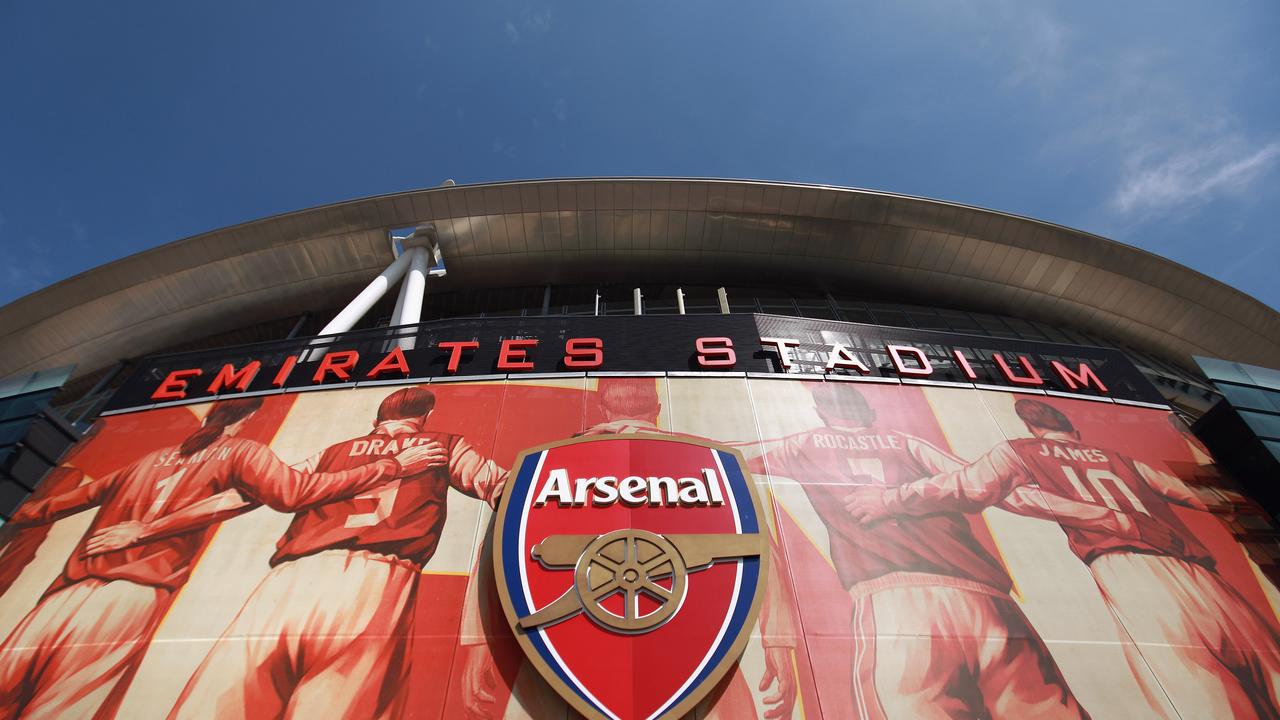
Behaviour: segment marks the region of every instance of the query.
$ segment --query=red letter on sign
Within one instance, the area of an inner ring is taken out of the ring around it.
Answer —
[[[186,398],[187,379],[202,375],[202,369],[183,369],[172,371],[152,394],[150,399],[157,400],[174,400]]]
[[[736,356],[731,339],[726,337],[705,337],[696,339],[697,360],[700,367],[709,368],[732,367],[736,364]]]
[[[1044,385],[1044,380],[1032,366],[1029,359],[1022,355],[1018,356],[1019,363],[1026,374],[1025,376],[1015,376],[1007,361],[998,353],[994,353],[993,358],[1006,380],[1015,385],[1034,386]]]
[[[952,353],[957,365],[961,370],[965,377],[971,381],[977,380],[977,376],[966,357],[961,350],[955,349]]]
[[[374,366],[367,374],[368,378],[373,379],[386,372],[397,371],[407,376],[410,371],[405,357],[401,348],[396,347]]]
[[[450,349],[450,357],[446,369],[448,373],[452,374],[457,372],[460,363],[462,352],[469,349],[475,349],[479,347],[479,343],[475,341],[448,341],[438,343],[438,349]]]
[[[601,338],[572,338],[567,340],[565,348],[565,355],[563,362],[566,368],[583,368],[590,369],[602,367],[603,359],[603,343]]]
[[[215,394],[224,387],[233,387],[237,390],[242,392],[246,390],[260,369],[261,362],[254,360],[237,372],[232,364],[224,364],[207,390],[211,394]]]
[[[530,370],[534,369],[534,363],[527,360],[527,350],[531,349],[538,344],[538,339],[507,339],[502,341],[497,366],[498,370]]]
[[[1080,363],[1078,373],[1074,373],[1058,361],[1054,360],[1051,365],[1069,389],[1074,390],[1078,387],[1086,388],[1091,384],[1095,385],[1100,392],[1109,393],[1108,389],[1087,364]]]
[[[313,378],[313,383],[324,383],[326,373],[332,372],[337,379],[345,381],[350,379],[350,372],[358,362],[359,354],[355,351],[342,351],[334,353],[326,353],[322,359]]]
[[[275,387],[282,387],[286,382],[297,362],[298,356],[290,355],[285,360],[281,367],[273,379],[272,384]]]
[[[916,377],[926,377],[932,374],[933,370],[931,363],[924,353],[917,348],[911,346],[887,345],[886,349],[896,370],[900,375]],[[903,354],[912,355],[919,367],[907,367],[903,360]]]

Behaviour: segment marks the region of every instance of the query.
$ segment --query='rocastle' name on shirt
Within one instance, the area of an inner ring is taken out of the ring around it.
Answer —
[[[903,450],[903,442],[899,436],[875,434],[865,435],[854,435],[831,433],[812,433],[812,445],[816,448],[850,450]]]
[[[563,507],[585,506],[589,500],[592,506],[607,506],[620,501],[625,506],[718,506],[724,503],[722,480],[714,469],[706,468],[702,470],[702,477],[638,476],[609,476],[578,478],[572,482],[565,468],[555,468],[548,473],[546,482],[533,504],[538,508],[553,500]]]

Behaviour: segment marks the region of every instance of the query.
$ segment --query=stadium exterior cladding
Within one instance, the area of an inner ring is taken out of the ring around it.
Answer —
[[[699,179],[578,179],[443,187],[343,203],[269,218],[176,242],[90,271],[0,309],[0,717],[505,717],[673,720],[686,717],[1280,718],[1280,500],[1272,490],[1280,456],[1280,372],[1225,360],[1280,367],[1280,314],[1244,294],[1153,254],[1048,223],[931,200],[831,187]]]
[[[75,378],[200,337],[333,306],[351,296],[394,258],[387,231],[433,223],[448,265],[448,276],[428,282],[428,292],[566,283],[782,284],[895,298],[905,302],[999,313],[1057,324],[1113,338],[1186,368],[1194,355],[1208,355],[1268,366],[1280,366],[1280,314],[1242,292],[1156,255],[1100,237],[1036,220],[935,200],[836,187],[736,180],[609,178],[512,182],[434,188],[344,202],[267,218],[187,238],[88,271],[0,308],[0,377],[75,363]]]

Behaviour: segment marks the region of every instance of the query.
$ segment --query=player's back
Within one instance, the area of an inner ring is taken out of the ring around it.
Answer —
[[[845,508],[846,498],[855,486],[895,487],[924,478],[947,468],[926,466],[922,457],[947,457],[924,441],[896,431],[883,431],[873,427],[855,428],[824,426],[785,438],[781,449],[768,454],[768,470],[799,481],[828,532],[833,563],[846,586],[896,572],[918,572],[973,580],[1006,592],[1011,586],[1010,578],[998,561],[980,545],[965,516],[959,513],[941,513],[920,517],[901,516],[866,528],[852,519]]]
[[[111,580],[122,579],[149,585],[175,589],[185,583],[194,560],[204,542],[207,527],[154,540],[95,556],[84,556],[85,542],[100,529],[127,522],[148,522],[230,488],[239,457],[252,441],[231,437],[221,437],[205,448],[183,456],[175,446],[150,453],[116,476],[105,493],[91,527],[69,559],[63,576],[54,587],[89,577]]]
[[[1086,563],[1105,553],[1122,551],[1179,557],[1189,561],[1210,564],[1212,560],[1208,551],[1176,516],[1169,500],[1154,491],[1137,470],[1132,459],[1114,450],[1087,444],[1065,434],[1056,434],[1043,438],[1018,439],[1010,443],[1026,466],[1031,470],[1037,485],[1049,493],[1080,502],[1102,506],[1114,511],[1141,514],[1160,524],[1167,532],[1145,533],[1139,538],[1123,538],[1107,532],[1063,525],[1073,551]]]
[[[330,549],[363,549],[423,564],[434,554],[446,519],[446,501],[450,485],[448,467],[437,467],[406,477],[397,477],[351,498],[319,505],[297,512],[271,559],[272,565]],[[434,442],[440,443],[451,456],[461,436],[438,432],[407,432],[394,435],[377,431],[368,435],[338,443],[325,450],[316,468],[317,472],[333,472],[355,468],[396,454],[405,449]]]

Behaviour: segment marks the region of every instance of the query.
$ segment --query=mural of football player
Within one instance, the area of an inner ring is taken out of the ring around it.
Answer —
[[[745,447],[753,470],[792,478],[800,485],[829,534],[829,557],[853,602],[853,704],[859,718],[1086,718],[1046,646],[1009,593],[1013,583],[1001,562],[984,548],[961,512],[936,512],[868,527],[860,524],[845,510],[846,497],[860,487],[879,492],[962,466],[959,460],[916,436],[876,425],[877,413],[858,389],[845,382],[810,383],[815,410],[823,425],[763,444],[764,453]]]
[[[174,593],[187,581],[194,561],[206,539],[204,529],[178,532],[113,549],[100,548],[99,530],[114,527],[124,535],[165,514],[233,488],[266,505],[286,512],[329,499],[342,492],[359,492],[386,481],[402,470],[425,464],[428,453],[420,449],[381,459],[375,464],[331,474],[304,473],[288,467],[264,444],[236,436],[263,401],[255,398],[221,401],[212,407],[200,428],[179,445],[151,452],[125,468],[61,494],[26,503],[11,521],[20,526],[43,524],[98,506],[94,521],[68,560],[63,573],[0,647],[0,717],[111,717]]]
[[[0,543],[4,544],[0,552],[0,596],[7,592],[27,565],[34,559],[36,551],[48,536],[52,525],[45,523],[35,525],[21,526],[10,523],[0,529]],[[95,423],[60,460],[59,465],[48,472],[27,502],[32,502],[73,489],[82,483],[85,474],[76,464],[76,458],[92,441],[102,427],[102,423]]]
[[[763,715],[770,720],[790,717],[798,692],[794,671],[793,655],[795,651],[794,602],[786,591],[786,585],[775,576],[781,562],[776,542],[761,613],[761,625],[767,628],[762,637],[765,657],[765,674],[758,688],[763,692],[774,686],[774,692],[763,700],[769,707]],[[646,433],[681,436],[702,440],[708,439],[660,428],[658,422],[662,407],[655,378],[600,378],[596,398],[603,419],[576,436]],[[479,593],[469,593],[465,610],[462,646],[464,650],[463,689],[468,713],[475,718],[501,717],[504,713],[494,707],[495,670],[486,646],[478,614],[480,604]],[[695,714],[702,719],[756,717],[754,702],[741,669],[737,668],[699,706]]]
[[[446,518],[446,499],[450,488],[494,504],[506,478],[506,471],[482,455],[462,436],[424,429],[435,404],[435,395],[425,388],[411,387],[394,391],[381,402],[371,433],[334,444],[306,463],[323,472],[353,471],[375,465],[408,449],[428,452],[433,466],[411,468],[357,494],[348,493],[298,510],[270,560],[272,569],[247,600],[186,685],[169,716],[376,718],[399,717],[407,690],[415,601],[421,568],[434,555]],[[148,529],[149,533],[165,533],[247,511],[256,503],[226,494],[169,517]]]
[[[1242,596],[1217,574],[1213,557],[1173,512],[1173,504],[1204,511],[1200,498],[1176,477],[1107,447],[1085,441],[1064,412],[1042,400],[1019,399],[1013,409],[1034,437],[1004,441],[975,461],[959,469],[897,487],[867,489],[851,496],[847,508],[851,517],[868,527],[885,520],[900,522],[945,511],[974,512],[998,502],[1020,487],[1031,486],[1078,502],[1117,509],[1141,521],[1136,533],[1117,533],[1107,527],[1063,526],[1072,551],[1088,566],[1104,598],[1125,630],[1148,649],[1128,648],[1133,663],[1147,663],[1162,687],[1149,689],[1153,694],[1163,689],[1183,717],[1280,718],[1280,643],[1269,625]]]

